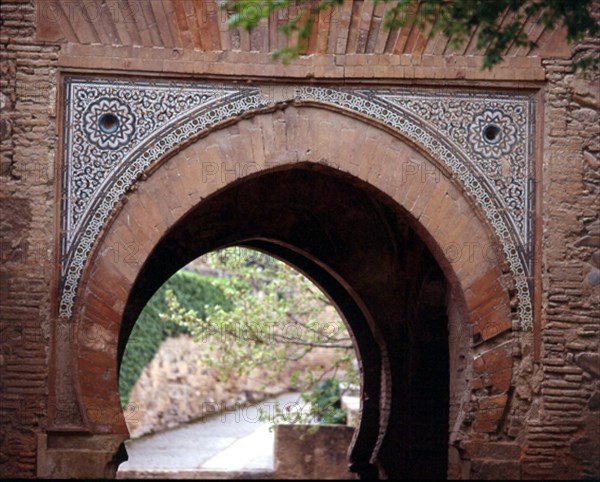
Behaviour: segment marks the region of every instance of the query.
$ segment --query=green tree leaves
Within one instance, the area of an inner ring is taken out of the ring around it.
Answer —
[[[316,372],[305,371],[291,376],[304,395],[305,400],[316,400],[311,393],[317,384],[331,377],[336,377],[348,384],[358,384],[358,375],[353,367],[354,353],[352,342],[343,322],[326,296],[308,279],[284,263],[250,250],[231,248],[212,255],[211,264],[226,276],[212,281],[224,295],[226,305],[214,304],[204,306],[205,317],[198,316],[198,311],[185,306],[173,291],[166,291],[167,311],[161,316],[166,323],[179,326],[191,334],[196,342],[209,345],[203,362],[216,369],[223,381],[234,374],[238,377],[246,375],[256,369],[262,370],[266,378],[265,383],[281,375],[289,362],[298,361],[318,349],[328,349],[336,355],[329,358],[329,366]],[[315,415],[314,411],[303,414],[309,418]],[[323,411],[323,407],[312,405],[315,410]]]
[[[119,381],[119,389],[122,406],[126,405],[133,388],[144,368],[153,358],[163,340],[168,337],[187,332],[187,328],[181,324],[164,322],[159,315],[168,309],[165,299],[166,292],[176,292],[178,297],[194,314],[195,319],[201,320],[205,315],[206,307],[217,305],[224,309],[229,309],[229,304],[219,287],[205,277],[200,276],[195,273],[181,270],[174,275],[154,294],[142,311],[133,329],[126,347],[120,368]]]
[[[531,20],[549,29],[559,26],[565,26],[569,43],[587,37],[594,38],[600,31],[600,26],[591,14],[593,0],[364,0],[388,5],[383,27],[392,30],[416,25],[431,37],[441,32],[448,38],[450,47],[456,49],[463,45],[475,31],[477,48],[484,56],[482,69],[489,69],[501,62],[508,49],[514,46],[522,46],[532,49],[537,46],[536,40],[529,37],[524,28],[527,21]],[[291,44],[275,51],[271,54],[286,63],[299,56],[306,47],[319,13],[329,11],[342,4],[344,0],[221,0],[221,7],[230,13],[228,24],[234,28],[255,29],[262,19],[269,17],[274,12],[294,12],[278,29],[292,40]],[[580,59],[573,66],[583,68],[594,62],[597,66],[598,60]]]

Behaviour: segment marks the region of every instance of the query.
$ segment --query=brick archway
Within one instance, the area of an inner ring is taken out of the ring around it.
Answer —
[[[262,114],[234,123],[192,143],[158,165],[126,198],[127,202],[114,214],[96,246],[84,273],[75,308],[75,387],[86,428],[93,434],[113,435],[114,450],[127,433],[117,391],[117,363],[120,333],[130,298],[137,280],[156,248],[190,213],[230,186],[266,175],[256,172],[270,167],[274,173],[327,163],[326,171],[337,171],[360,187],[380,194],[390,200],[429,249],[451,286],[457,315],[471,344],[486,343],[486,351],[472,360],[470,390],[487,390],[487,396],[480,398],[470,432],[494,432],[504,411],[511,378],[511,357],[504,345],[505,337],[501,335],[512,327],[509,291],[504,281],[509,268],[494,248],[497,242],[491,229],[473,202],[435,159],[429,159],[415,147],[375,126],[337,112],[311,107],[289,107],[285,110]],[[380,351],[377,355],[384,366],[382,397],[376,397],[376,425],[366,419],[375,412],[364,411],[353,454],[358,470],[365,473],[370,457],[392,476],[396,467],[392,462],[390,402],[384,395],[394,380],[386,380],[386,354]],[[368,333],[354,335],[380,340],[385,333],[371,320]],[[294,254],[283,251],[277,254],[289,260]],[[367,343],[363,349],[366,354],[374,345]],[[458,417],[454,425],[459,428],[463,421]],[[278,249],[269,245],[271,253]]]

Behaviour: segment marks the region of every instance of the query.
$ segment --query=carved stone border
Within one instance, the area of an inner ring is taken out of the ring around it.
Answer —
[[[442,162],[482,208],[500,241],[514,277],[519,302],[518,313],[522,329],[530,329],[533,325],[531,294],[529,285],[533,244],[533,179],[535,101],[531,95],[489,92],[435,91],[431,89],[381,88],[364,88],[283,87],[284,95],[271,88],[191,82],[138,82],[68,78],[65,87],[65,140],[62,170],[60,300],[58,313],[62,318],[71,316],[82,271],[93,245],[115,206],[145,171],[167,152],[220,122],[272,105],[281,99],[328,105],[367,117],[387,126],[418,145],[436,159]]]

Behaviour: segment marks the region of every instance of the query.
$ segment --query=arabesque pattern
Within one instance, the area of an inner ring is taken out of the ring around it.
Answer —
[[[148,167],[172,149],[222,121],[272,105],[275,101],[258,87],[178,82],[133,82],[83,79],[68,79],[66,85],[62,220],[62,247],[60,316],[71,316],[80,277],[92,247],[114,207]],[[523,329],[530,329],[533,323],[529,282],[531,274],[532,232],[531,228],[534,139],[534,100],[528,95],[484,92],[436,91],[429,89],[328,88],[299,86],[293,89],[286,88],[290,100],[330,105],[368,117],[391,128],[418,145],[443,164],[480,206],[496,232],[513,274],[519,300],[519,318]]]

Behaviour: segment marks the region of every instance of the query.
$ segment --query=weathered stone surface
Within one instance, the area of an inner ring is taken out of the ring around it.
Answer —
[[[267,49],[281,41],[274,32],[226,32],[204,1],[199,9],[186,10],[181,2],[155,2],[132,22],[112,16],[93,22],[74,3],[9,0],[0,5],[0,80],[2,119],[0,130],[1,259],[0,276],[0,476],[110,476],[116,445],[73,447],[82,431],[92,429],[92,439],[128,436],[116,395],[116,357],[119,323],[137,268],[98,263],[89,273],[104,272],[80,294],[86,301],[81,327],[56,318],[57,238],[61,228],[56,217],[62,194],[55,164],[61,157],[64,127],[56,119],[62,103],[61,75],[69,70],[171,77],[283,80],[286,85],[307,80],[343,85],[349,79],[359,84],[408,82],[443,88],[451,81],[463,89],[497,88],[505,92],[538,89],[541,117],[535,119],[539,152],[538,202],[539,244],[535,254],[542,278],[525,281],[542,287],[535,309],[541,312],[536,334],[513,330],[510,309],[491,311],[488,320],[460,324],[461,332],[451,327],[450,455],[449,472],[453,477],[514,478],[600,478],[597,359],[599,335],[596,271],[599,267],[597,197],[600,184],[598,77],[586,79],[571,72],[569,56],[598,55],[598,42],[588,38],[569,49],[561,32],[545,33],[536,56],[514,46],[504,64],[491,71],[480,71],[481,58],[469,45],[463,54],[446,55],[444,41],[386,33],[380,26],[381,11],[356,11],[348,1],[348,22],[318,25],[320,34],[310,42],[311,55],[285,67],[269,59]],[[486,287],[473,283],[486,275],[477,263],[467,263],[456,271],[442,254],[449,242],[490,242],[466,194],[448,185],[398,184],[398,166],[412,159],[427,165],[422,155],[386,139],[379,130],[356,119],[341,120],[329,112],[312,117],[289,110],[241,121],[230,130],[214,128],[206,143],[196,142],[181,159],[173,152],[178,182],[165,188],[171,178],[161,167],[147,180],[153,189],[136,186],[122,217],[147,219],[147,224],[132,222],[106,235],[119,242],[129,235],[139,239],[145,255],[183,214],[184,206],[192,207],[227,183],[202,183],[202,159],[211,162],[225,157],[275,162],[335,160],[347,172],[383,191],[409,212],[415,207],[423,216],[424,227],[416,233],[432,245],[456,298],[456,313],[447,316],[468,321],[472,308],[486,309],[489,296],[505,297],[509,304],[513,289],[498,272]],[[415,396],[401,397],[402,390],[380,396],[380,374],[389,359],[368,365],[364,375],[368,393],[362,404],[386,421]],[[410,333],[388,330],[385,337],[372,342],[365,360],[378,359],[377,346],[385,346],[391,358],[411,347],[402,343]],[[385,446],[380,461],[392,467],[403,444],[380,439]],[[380,418],[360,421],[370,445],[378,440]],[[377,271],[364,270],[364,289],[382,280]],[[85,339],[87,322],[97,321],[102,337]],[[73,16],[57,22],[57,5],[63,5]],[[198,30],[182,27],[206,14],[212,22],[198,22]],[[356,207],[351,204],[331,217],[353,216]],[[506,459],[498,460],[484,447],[495,444]],[[109,14],[135,15],[110,3]],[[384,303],[380,319],[398,312]],[[308,231],[314,226],[308,216],[297,224]],[[354,228],[355,236],[368,236],[364,224]],[[422,347],[428,334],[446,331],[417,332]],[[496,406],[485,405],[494,396],[506,401]],[[356,325],[357,338],[363,339],[370,333]],[[427,363],[416,356],[410,363],[423,368]],[[524,447],[520,454],[512,453],[514,444]],[[389,433],[402,434],[400,422]],[[419,404],[438,397],[425,394]],[[331,243],[343,252],[346,242]],[[57,422],[65,432],[56,437]],[[368,461],[370,452],[356,454]],[[294,216],[282,216],[290,226]],[[162,16],[152,9],[166,7]],[[357,12],[365,21],[353,22]],[[242,204],[253,200],[247,192]],[[216,214],[226,219],[230,210]],[[307,233],[314,238],[322,229]]]
[[[596,247],[596,248],[600,247],[600,236],[591,236],[587,235],[589,236],[585,236],[576,242],[575,245],[577,247]]]
[[[124,436],[104,435],[65,435],[54,433],[52,434],[39,434],[37,442],[37,477],[44,478],[74,478],[85,479],[102,477],[103,478],[115,478],[118,465],[126,456],[121,444],[124,440]]]
[[[173,469],[171,470],[164,470],[142,471],[127,470],[126,472],[119,471],[117,474],[117,479],[122,479],[167,480],[171,479],[180,480],[270,480],[275,478],[275,471],[265,470],[246,470],[242,471],[195,469]]]
[[[600,377],[600,353],[578,353],[574,358],[574,362],[579,366],[597,378]]]
[[[309,426],[276,425],[275,434],[275,479],[310,479],[321,478],[327,480],[334,479],[357,479],[356,475],[349,471],[347,455],[347,450],[354,432],[354,428],[340,425],[323,425],[314,433],[308,432]]]
[[[514,461],[497,461],[495,456],[491,459],[478,461],[473,463],[471,475],[474,479],[483,480],[513,480],[521,478],[519,463]]]

